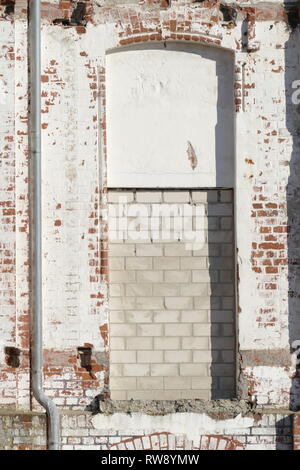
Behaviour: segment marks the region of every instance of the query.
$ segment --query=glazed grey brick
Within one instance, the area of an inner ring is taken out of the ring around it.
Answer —
[[[162,201],[162,192],[160,191],[137,191],[136,194],[135,201],[141,203],[161,203]]]
[[[164,274],[164,281],[168,283],[178,283],[183,284],[192,282],[191,281],[191,271],[187,270],[178,270],[176,271],[165,271]]]
[[[222,310],[213,310],[211,314],[211,322],[222,323],[234,322],[234,314],[232,311]]]
[[[170,323],[175,323],[180,322],[180,319],[181,315],[179,309],[177,312],[176,310],[172,311],[167,310],[163,310],[161,311],[154,311],[153,316],[153,321],[157,323],[161,323],[165,324]]]
[[[232,365],[235,361],[235,351],[233,350],[229,350],[225,351],[221,351],[221,358],[220,362],[228,363],[232,363]]]
[[[208,192],[206,191],[192,191],[191,196],[191,201],[194,203],[199,203],[206,204],[208,199]]]
[[[195,283],[211,283],[218,282],[219,278],[219,271],[217,270],[212,269],[206,270],[192,270],[192,282]]]
[[[218,202],[218,191],[216,190],[211,190],[207,192],[207,201],[210,203],[214,203]]]
[[[152,258],[150,257],[127,257],[126,260],[126,269],[129,270],[148,270],[152,269]]]
[[[163,196],[165,204],[166,203],[186,203],[190,202],[190,195],[189,191],[164,191]]]
[[[234,292],[234,289],[232,283],[223,283],[217,284],[219,283],[215,283],[211,285],[211,294],[214,296],[233,296]]]
[[[153,350],[153,338],[151,337],[146,337],[142,336],[144,337],[127,337],[126,340],[126,350],[138,350],[136,351],[145,350]]]
[[[136,274],[136,279],[138,283],[159,283],[163,282],[164,272],[165,271],[156,271],[151,270],[147,271],[137,271]]]
[[[234,298],[232,297],[222,297],[222,309],[233,309],[234,307]]]
[[[234,274],[233,270],[221,270],[220,272],[219,279],[221,283],[231,283],[232,285],[234,278]]]
[[[136,307],[137,309],[146,310],[150,309],[155,310],[160,310],[164,308],[164,297],[156,297],[150,296],[152,297],[136,297]]]
[[[210,296],[212,297],[195,297],[193,298],[194,302],[194,309],[201,309],[199,310],[208,309],[220,309],[221,305],[221,299],[218,297],[214,297]]]
[[[233,350],[235,347],[235,342],[234,338],[220,337],[222,338],[214,338],[213,343],[213,347],[214,349],[227,350]]]
[[[134,284],[126,284],[125,288],[126,294],[126,296],[151,296],[152,294],[152,285],[143,283],[144,284],[136,283]]]
[[[208,222],[207,225],[209,232],[209,234],[211,230],[216,230],[220,229],[220,219],[219,217],[215,217],[209,216],[207,219]],[[207,239],[211,242],[209,239],[209,238]]]
[[[221,229],[224,230],[232,230],[233,228],[233,218],[231,217],[222,217],[221,220]]]
[[[207,211],[209,216],[231,216],[233,213],[232,205],[230,204],[221,203],[219,204],[208,204],[208,206]]]
[[[130,311],[125,311],[124,315],[127,323],[152,323],[153,319],[153,311],[151,310],[134,310]]]
[[[226,336],[233,337],[234,335],[234,325],[232,324],[224,324],[222,325],[221,326],[221,332],[222,336]]]
[[[223,257],[209,257],[208,260],[208,267],[211,269],[215,270],[219,269],[220,270],[233,269],[233,261],[232,257],[226,256]]]
[[[233,390],[235,386],[235,379],[232,377],[221,377],[219,381],[220,390],[221,389]]]
[[[211,336],[214,337],[216,336],[219,337],[222,335],[222,329],[221,324],[216,323],[212,323],[211,326]]]
[[[221,202],[225,202],[229,203],[233,201],[233,194],[232,190],[222,190],[220,196],[220,200]]]
[[[231,243],[233,239],[233,235],[232,231],[220,230],[217,231],[213,230],[209,230],[208,233],[208,241],[211,243],[221,243],[219,244],[226,243]]]
[[[153,285],[153,295],[156,296],[164,296],[168,297],[173,296],[178,296],[182,295],[181,290],[180,284],[170,283],[164,283],[157,285]]]
[[[120,202],[120,198],[125,199],[129,203],[134,201],[134,192],[130,191],[109,191],[108,194],[108,202],[111,203],[117,204]]]
[[[180,265],[180,258],[178,257],[161,257],[157,258],[154,258],[153,263],[154,270],[178,270]]]
[[[136,245],[136,255],[139,256],[163,256],[164,249],[162,245],[157,243],[153,244],[141,244],[143,243]]]
[[[233,244],[222,244],[224,245],[220,246],[221,250],[221,256],[228,257],[232,257],[234,251]]]

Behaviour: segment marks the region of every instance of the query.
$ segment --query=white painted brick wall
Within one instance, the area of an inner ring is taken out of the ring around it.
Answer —
[[[42,70],[48,80],[42,82],[43,116],[43,148],[44,228],[43,289],[45,324],[44,339],[46,348],[52,348],[60,353],[70,347],[70,357],[76,357],[76,347],[86,342],[103,352],[104,340],[99,334],[99,326],[107,322],[105,301],[100,307],[95,296],[106,296],[104,280],[89,263],[95,262],[100,234],[99,214],[89,218],[98,205],[100,184],[105,184],[105,157],[99,149],[101,116],[104,104],[96,97],[103,84],[93,80],[105,63],[106,50],[120,46],[120,39],[128,29],[128,10],[124,7],[117,11],[123,18],[115,23],[115,14],[108,18],[104,10],[98,7],[94,25],[88,24],[85,34],[77,34],[76,29],[54,26],[43,12],[42,41],[44,45]],[[262,357],[270,351],[282,349],[290,353],[291,333],[296,336],[298,292],[291,299],[288,275],[292,275],[297,287],[297,266],[287,266],[288,258],[297,257],[298,193],[297,126],[290,128],[292,109],[286,119],[287,105],[293,109],[289,96],[292,79],[299,79],[296,65],[299,46],[297,34],[292,34],[280,15],[280,21],[269,19],[255,22],[256,37],[261,49],[246,55],[241,49],[241,17],[235,29],[228,30],[219,23],[212,24],[211,32],[221,37],[221,46],[235,51],[236,79],[241,80],[244,63],[244,112],[236,113],[236,220],[239,276],[238,319],[240,351],[258,350]],[[15,204],[15,232],[10,231],[4,212],[1,233],[3,246],[1,288],[4,298],[1,307],[1,360],[3,391],[0,404],[27,407],[30,403],[29,371],[24,364],[19,371],[8,367],[4,360],[4,346],[20,346],[24,363],[28,362],[29,262],[28,187],[28,156],[27,13],[24,4],[16,2],[16,22],[1,18],[2,45],[1,64],[7,102],[1,107],[1,184],[1,202]],[[243,377],[250,390],[261,403],[278,403],[289,406],[292,370],[284,364],[266,364],[262,361],[243,368]],[[115,284],[160,283],[186,283],[208,283],[208,272],[203,269],[153,270],[125,271],[125,255],[111,259],[115,266],[110,276],[116,278]],[[261,244],[265,238],[259,229],[270,229],[273,234],[278,223],[284,230],[291,208],[295,228],[289,239],[289,254],[286,232],[280,233],[277,240],[284,245],[284,250],[273,250],[273,259],[253,258],[253,244]],[[200,311],[197,301],[191,309],[169,311],[171,323],[210,323],[210,306]],[[176,3],[167,11],[158,11],[157,28],[174,16],[203,14],[198,4],[180,5]],[[253,214],[253,202],[277,203],[279,210],[275,221]],[[224,298],[213,314],[218,324],[232,322],[229,298]],[[151,322],[167,324],[164,310],[143,310],[143,323]],[[138,196],[147,204],[164,202],[162,193],[142,190]],[[218,192],[193,192],[191,197],[195,201],[217,203]],[[224,282],[230,270],[223,261],[223,267],[210,268],[210,279]],[[127,323],[128,314],[121,310],[111,312],[111,323]],[[143,27],[152,22],[144,7],[136,6]],[[225,361],[232,361],[232,350],[218,350],[217,354]],[[11,272],[5,262],[7,249],[16,260]],[[193,25],[195,31],[209,33],[209,29],[197,19]],[[277,275],[266,272],[266,261],[271,261],[273,267],[279,266]],[[46,377],[45,387],[49,396],[53,391],[51,377]],[[133,337],[123,337],[119,343],[127,349]],[[228,256],[229,243],[214,255]],[[211,227],[216,230],[219,216],[210,216]],[[227,215],[221,218],[221,229],[227,231]],[[87,389],[91,397],[102,389],[97,383],[96,389]],[[192,256],[206,257],[207,246]],[[221,193],[221,204],[227,204],[228,193]],[[293,199],[287,204],[287,182]],[[274,4],[283,3],[275,0],[265,14],[271,15]],[[297,313],[294,323],[289,327],[293,310]],[[191,355],[204,354],[204,350],[192,350]],[[269,282],[277,285],[272,291],[266,287]],[[69,373],[64,356],[61,366]],[[149,348],[148,337],[139,337]],[[69,275],[75,282],[70,290]],[[127,193],[128,200],[133,201],[133,193]],[[295,143],[296,159],[291,153]],[[241,98],[241,90],[237,89],[236,96]],[[73,388],[74,396],[82,392]],[[6,141],[7,130],[12,141]],[[145,242],[135,240],[135,246]],[[50,98],[52,105],[45,106]]]

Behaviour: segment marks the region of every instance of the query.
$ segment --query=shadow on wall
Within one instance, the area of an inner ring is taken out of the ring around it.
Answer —
[[[207,213],[208,217],[208,258],[210,278],[211,298],[210,312],[211,318],[211,345],[212,363],[210,372],[212,379],[211,400],[219,399],[234,398],[236,394],[236,316],[235,293],[235,261],[234,220],[234,190],[220,191],[208,193]],[[233,188],[234,174],[235,144],[234,131],[234,64],[233,57],[227,63],[226,69],[216,58],[217,92],[217,123],[215,129],[215,153],[216,187],[224,187],[224,181],[222,176],[224,172],[224,162],[228,164],[228,156],[223,154],[230,148],[232,152],[231,159],[232,181],[231,188]],[[232,97],[232,111],[228,114],[229,98]]]
[[[233,190],[208,191],[208,202],[207,206],[208,224],[208,255],[210,286],[211,293],[210,298],[211,345],[212,362],[210,372],[212,380],[211,399],[223,399],[235,397],[236,354],[235,347],[236,330],[235,319],[235,282],[234,259],[234,239]]]
[[[277,421],[275,425],[276,433],[276,450],[292,450],[293,446],[292,440],[293,430],[293,419],[292,415],[283,418]]]
[[[292,147],[287,151],[287,156],[290,160],[290,171],[286,190],[287,206],[288,230],[288,313],[290,350],[292,352],[299,348],[300,344],[300,104],[293,104],[293,94],[296,90],[293,87],[294,82],[300,79],[300,48],[299,25],[298,13],[299,7],[293,7],[287,6],[290,2],[286,0],[285,7],[289,21],[291,30],[288,41],[284,44],[285,50],[285,83],[286,105],[286,127],[292,137]],[[300,388],[300,370],[298,365],[296,373],[293,379],[290,394],[290,409],[294,411],[299,410],[300,400],[299,394]]]

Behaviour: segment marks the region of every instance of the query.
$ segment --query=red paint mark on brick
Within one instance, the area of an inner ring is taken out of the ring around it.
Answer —
[[[132,450],[132,447],[137,450],[182,450],[186,449],[199,450],[216,450],[220,449],[225,450],[244,450],[244,444],[233,438],[216,435],[207,435],[201,436],[196,440],[191,442],[187,439],[181,437],[180,439],[170,433],[164,432],[159,433],[154,433],[143,436],[137,436],[120,441],[109,446],[109,450]]]

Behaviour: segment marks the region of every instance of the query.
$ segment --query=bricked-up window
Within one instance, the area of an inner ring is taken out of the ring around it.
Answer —
[[[110,383],[112,399],[131,399],[228,398],[235,396],[235,304],[233,191],[234,179],[233,97],[233,67],[231,54],[212,48],[182,46],[175,44],[166,47],[159,45],[111,53],[107,57],[107,111],[109,211]]]
[[[234,396],[235,376],[233,225],[232,190],[197,190],[189,191],[155,190],[151,191],[137,190],[124,191],[109,190],[109,217],[110,313],[110,383],[113,399],[137,399],[222,398]]]

